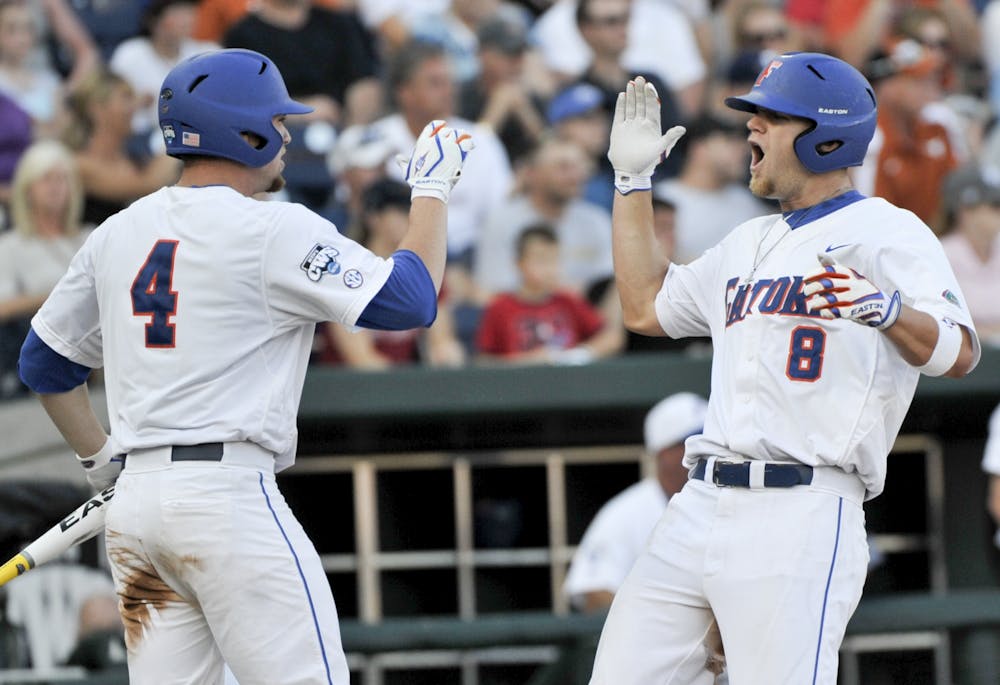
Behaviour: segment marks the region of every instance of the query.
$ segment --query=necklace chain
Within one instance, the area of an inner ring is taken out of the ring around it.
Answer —
[[[747,282],[751,282],[757,270],[766,258],[793,229],[804,224],[806,219],[812,214],[815,209],[825,202],[850,190],[850,186],[843,188],[839,188],[833,193],[819,202],[805,209],[800,217],[792,217],[795,211],[789,212],[786,230],[776,240],[764,254],[760,254],[761,249],[776,224],[783,219],[783,215],[778,215],[769,226],[756,248],[751,269],[747,277]]]

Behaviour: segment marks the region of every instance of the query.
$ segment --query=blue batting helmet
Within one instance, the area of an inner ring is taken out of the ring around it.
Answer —
[[[291,99],[279,70],[269,58],[254,51],[243,49],[225,49],[198,54],[179,63],[166,75],[160,92],[158,106],[160,128],[165,140],[167,154],[173,156],[205,156],[225,158],[255,168],[268,164],[278,153],[284,141],[271,120],[277,115],[311,113],[312,108]],[[243,138],[242,133],[252,133],[265,143],[256,149]]]
[[[761,71],[749,93],[741,96],[726,98],[725,104],[733,109],[754,113],[760,108],[809,120],[814,125],[798,136],[794,144],[795,153],[803,165],[812,172],[819,173],[861,165],[876,127],[877,107],[873,89],[865,77],[856,69],[842,60],[821,53],[792,53],[777,56]],[[818,146],[832,142],[841,143],[834,151],[821,152]]]

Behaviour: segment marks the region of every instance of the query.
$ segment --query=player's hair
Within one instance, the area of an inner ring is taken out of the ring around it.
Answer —
[[[91,111],[92,105],[106,103],[117,88],[132,90],[131,85],[122,77],[105,69],[97,69],[89,74],[68,96],[66,100],[72,123],[67,126],[62,137],[64,142],[73,150],[80,150],[86,145],[94,129]]]
[[[748,94],[726,98],[725,104],[733,109],[754,113],[760,108],[810,121],[813,125],[798,135],[793,145],[796,156],[805,167],[814,173],[822,173],[862,164],[877,123],[877,104],[871,84],[857,69],[840,59],[820,53],[791,53],[775,57],[761,72]]]
[[[69,195],[63,223],[64,234],[73,235],[79,231],[83,212],[84,193],[82,184],[73,155],[64,145],[54,140],[41,140],[32,144],[22,155],[15,170],[11,188],[10,207],[14,230],[26,236],[33,236],[37,234],[37,228],[29,197],[30,188],[35,182],[51,170],[59,168],[66,172],[69,184]]]
[[[547,223],[541,222],[528,225],[518,235],[516,242],[516,257],[519,261],[523,256],[527,248],[531,243],[536,242],[553,245],[558,245],[559,241],[558,236],[553,226]]]

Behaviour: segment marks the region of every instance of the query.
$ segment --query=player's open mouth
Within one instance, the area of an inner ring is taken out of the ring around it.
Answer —
[[[751,160],[750,169],[752,173],[758,165],[761,163],[765,155],[763,149],[755,143],[751,142],[750,144],[751,152]]]

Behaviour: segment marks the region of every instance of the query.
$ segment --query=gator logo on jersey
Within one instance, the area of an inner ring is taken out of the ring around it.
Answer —
[[[947,289],[940,294],[944,299],[951,304],[959,307],[961,306],[960,302],[956,295]]]
[[[300,266],[311,281],[319,282],[325,274],[335,275],[341,271],[341,266],[337,260],[340,251],[331,246],[316,244],[311,250]]]
[[[731,278],[726,284],[726,327],[740,322],[752,314],[795,316],[818,318],[819,314],[810,314],[806,306],[802,289],[802,276],[785,276],[774,279],[762,279],[749,283],[740,283],[737,277]]]

